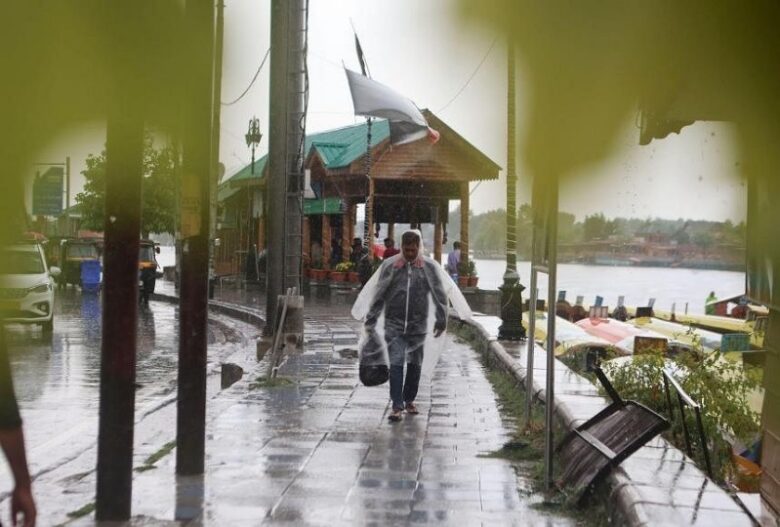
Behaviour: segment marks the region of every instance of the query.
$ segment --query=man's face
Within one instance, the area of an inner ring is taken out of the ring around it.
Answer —
[[[404,257],[407,261],[412,261],[416,259],[419,253],[419,243],[413,243],[409,244],[402,244],[402,250]]]
[[[388,249],[393,247],[393,242],[389,240],[388,240],[384,242],[385,247],[388,248]]]

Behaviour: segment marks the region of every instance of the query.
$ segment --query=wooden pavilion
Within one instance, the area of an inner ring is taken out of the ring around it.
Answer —
[[[379,235],[394,237],[395,224],[434,224],[433,252],[436,259],[441,261],[443,235],[451,200],[459,200],[462,211],[469,211],[469,182],[497,179],[500,167],[432,113],[424,109],[424,114],[431,127],[440,132],[441,139],[434,145],[424,139],[401,146],[390,145],[388,121],[375,120],[372,127],[371,176],[374,182],[374,229],[385,223],[386,229]],[[357,205],[365,203],[369,192],[369,184],[365,174],[365,159],[367,140],[366,123],[359,124],[308,135],[305,144],[307,179],[304,209],[303,251],[309,263],[329,268],[332,243],[340,244],[342,259],[348,259],[353,237],[363,237],[355,231]],[[266,157],[255,163],[254,172],[247,166],[220,185],[218,231],[221,242],[215,253],[215,268],[218,275],[240,273],[243,256],[253,243],[260,252],[265,246],[265,201],[267,176]],[[468,214],[462,214],[460,229],[463,259],[468,260]]]

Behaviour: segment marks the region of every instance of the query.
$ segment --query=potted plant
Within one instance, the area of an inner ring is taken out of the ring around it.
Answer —
[[[318,281],[322,281],[326,279],[328,271],[323,268],[323,264],[321,259],[317,259],[312,262],[312,267],[310,270],[310,275],[313,280]]]
[[[330,272],[330,277],[331,281],[336,282],[342,282],[346,281],[347,273],[350,269],[351,263],[346,262],[342,262],[337,264],[334,270]]]
[[[469,276],[468,281],[468,287],[476,287],[478,283],[479,278],[477,274],[475,263],[473,260],[469,260],[468,265]]]
[[[347,281],[351,283],[359,283],[359,274],[356,270],[353,262],[345,262],[342,264],[344,268],[347,273]]]
[[[468,287],[469,283],[469,265],[465,262],[461,261],[458,265],[458,283],[459,287]]]

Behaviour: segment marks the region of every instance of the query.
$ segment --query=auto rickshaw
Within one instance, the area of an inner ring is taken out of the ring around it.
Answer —
[[[140,292],[139,299],[141,302],[148,303],[150,295],[155,291],[156,279],[162,277],[162,273],[159,269],[159,265],[156,259],[156,255],[160,252],[159,246],[150,240],[141,240],[139,248],[139,284]]]
[[[81,285],[81,263],[85,261],[90,261],[99,260],[99,255],[97,246],[94,241],[77,239],[63,239],[60,243],[60,255],[59,260],[61,273],[57,280],[59,287],[63,288],[69,284]]]

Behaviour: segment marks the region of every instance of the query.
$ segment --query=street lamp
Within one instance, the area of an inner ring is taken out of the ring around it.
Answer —
[[[515,169],[516,162],[515,143],[515,69],[513,44],[510,36],[508,44],[508,115],[507,152],[507,182],[506,269],[503,279],[503,285],[499,287],[501,291],[501,315],[502,323],[499,329],[498,338],[502,340],[521,340],[526,338],[526,331],[522,324],[522,292],[525,288],[520,284],[516,266],[516,185],[517,179]],[[534,310],[534,305],[529,308]]]
[[[247,147],[251,147],[251,173],[254,174],[255,154],[255,150],[261,141],[262,135],[260,131],[259,118],[253,117],[249,122],[248,130],[245,136]]]

